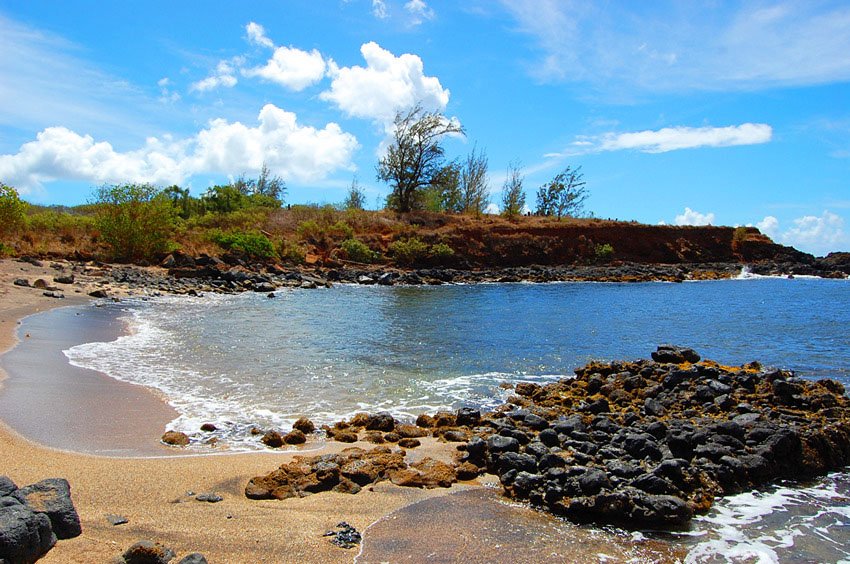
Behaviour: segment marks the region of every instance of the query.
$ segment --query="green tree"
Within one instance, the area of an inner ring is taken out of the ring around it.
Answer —
[[[460,164],[454,161],[443,166],[433,178],[430,185],[424,189],[424,208],[430,211],[439,212],[460,213],[462,206],[462,200],[460,186]]]
[[[393,139],[385,154],[379,161],[377,168],[377,178],[390,184],[392,191],[387,201],[388,208],[401,212],[408,212],[420,206],[418,197],[421,190],[430,185],[443,166],[444,152],[442,141],[447,134],[463,133],[463,127],[436,111],[425,112],[419,103],[415,107],[405,113],[397,112],[394,121]]]
[[[0,238],[6,237],[14,233],[23,226],[25,219],[25,215],[27,208],[27,204],[21,200],[16,189],[0,182]]]
[[[487,177],[488,171],[488,160],[486,152],[478,152],[475,146],[460,168],[459,187],[461,199],[460,210],[463,213],[479,216],[485,211],[489,202],[489,186]]]
[[[555,215],[559,220],[562,216],[579,216],[583,211],[583,203],[589,195],[580,167],[573,169],[568,165],[564,170],[547,183],[540,187],[537,193],[537,208],[536,213],[540,215],[549,216]]]
[[[279,207],[283,203],[286,192],[286,185],[283,179],[276,175],[272,175],[266,163],[263,163],[260,174],[255,184],[255,194],[269,198],[271,200],[276,201]]]
[[[526,196],[523,189],[523,178],[518,163],[511,163],[508,167],[507,173],[502,192],[502,203],[501,210],[503,215],[508,218],[513,218],[521,214],[525,206]]]
[[[170,236],[174,227],[174,208],[168,196],[150,184],[123,184],[121,185],[106,185],[99,188],[94,192],[95,218],[95,225],[99,232],[101,240],[111,248],[111,259],[122,261],[134,261],[154,259],[168,250]]]
[[[243,192],[244,185],[238,184],[242,181],[238,180],[233,184],[225,185],[217,185],[210,188],[202,194],[201,198],[205,211],[223,214],[233,212],[247,207],[250,200],[248,195]]]
[[[356,176],[353,178],[346,197],[343,203],[343,208],[347,210],[364,210],[366,198],[364,191],[360,185]]]
[[[286,190],[285,182],[278,176],[273,176],[267,165],[263,163],[258,179],[248,178],[243,174],[238,177],[229,185],[245,198],[241,202],[243,207],[271,207],[276,208],[281,207]]]
[[[176,185],[172,185],[163,190],[163,194],[170,199],[178,215],[183,219],[187,219],[191,216],[193,199],[190,195],[188,188],[184,189]]]

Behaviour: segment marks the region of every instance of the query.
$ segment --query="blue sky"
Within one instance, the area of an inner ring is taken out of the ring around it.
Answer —
[[[288,182],[288,202],[339,203],[355,175],[375,208],[389,189],[375,179],[375,166],[395,112],[419,101],[461,121],[467,137],[445,140],[449,157],[463,157],[476,145],[489,155],[492,202],[498,202],[508,164],[521,163],[530,205],[539,186],[566,166],[581,166],[591,194],[586,207],[600,217],[673,224],[757,225],[774,239],[817,254],[850,249],[850,10],[848,2],[664,2],[362,0],[217,2],[0,1],[0,180],[18,188],[24,198],[34,203],[75,204],[86,202],[96,185],[127,181],[186,185],[195,194],[240,174],[256,175],[263,162]]]

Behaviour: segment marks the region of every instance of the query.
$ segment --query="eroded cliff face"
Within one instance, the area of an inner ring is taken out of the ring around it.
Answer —
[[[486,267],[540,265],[558,265],[607,261],[611,260],[646,264],[713,263],[747,263],[767,261],[781,263],[812,264],[815,259],[810,255],[773,242],[754,228],[656,226],[633,223],[584,221],[577,223],[504,224],[489,226],[471,224],[444,231],[441,235],[455,251],[458,257],[467,260],[470,266]],[[607,244],[613,251],[608,255],[603,251]]]

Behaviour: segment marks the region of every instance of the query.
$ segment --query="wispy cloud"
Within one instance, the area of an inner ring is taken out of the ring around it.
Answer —
[[[152,115],[163,115],[164,110],[158,99],[161,93],[154,85],[146,92],[122,79],[105,72],[80,56],[83,51],[79,46],[59,36],[30,27],[0,15],[0,122],[0,126],[23,130],[37,130],[57,124],[105,134],[157,130],[147,119]]]
[[[617,133],[611,132],[596,136],[580,136],[564,152],[548,154],[547,157],[559,157],[613,151],[630,150],[648,153],[661,153],[678,150],[711,147],[725,147],[768,143],[772,137],[772,127],[766,124],[745,123],[740,125],[721,127],[670,127],[657,130],[647,130],[635,132]]]
[[[387,19],[389,16],[386,4],[384,0],[372,0],[372,13],[376,18],[381,19]]]
[[[417,26],[421,24],[426,20],[434,19],[435,15],[434,10],[428,6],[424,0],[410,0],[403,5],[405,9],[411,17],[410,24],[412,26]]]
[[[228,60],[219,61],[213,73],[203,79],[193,83],[190,87],[190,91],[205,92],[221,88],[232,88],[239,82],[236,77],[237,69],[244,61],[243,57],[239,56]]]
[[[574,1],[546,0],[501,0],[502,5],[516,20],[519,32],[531,37],[539,56],[532,69],[538,77],[548,80],[585,81],[603,89],[625,84],[645,90],[754,89],[779,85],[800,86],[850,80],[850,6],[841,2],[806,2],[769,5],[758,3],[726,4],[667,1],[652,3],[649,10],[644,4],[631,2],[598,4]]]

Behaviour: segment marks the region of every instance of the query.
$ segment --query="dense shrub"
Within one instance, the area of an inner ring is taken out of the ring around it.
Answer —
[[[614,247],[610,244],[606,243],[604,244],[597,244],[595,247],[595,257],[597,261],[605,263],[609,262],[613,259],[614,253]]]
[[[444,243],[439,243],[432,245],[429,251],[429,255],[435,262],[444,262],[454,256],[455,252],[450,246]]]
[[[110,249],[110,258],[121,261],[137,261],[153,259],[169,250],[169,238],[175,226],[175,211],[170,199],[150,184],[124,184],[122,185],[106,185],[97,189],[94,195],[95,214],[95,224],[100,234],[100,238]]]
[[[219,231],[213,232],[211,237],[214,242],[223,248],[232,251],[257,259],[272,259],[276,257],[274,246],[270,240],[263,234],[256,231],[242,232],[234,232],[224,233]]]
[[[412,265],[423,262],[429,255],[429,246],[414,236],[404,240],[398,240],[391,243],[388,250],[398,265]]]
[[[20,200],[18,193],[13,187],[0,183],[0,239],[16,232],[24,225],[25,215],[27,204]]]
[[[363,263],[373,263],[380,259],[380,254],[371,249],[363,242],[353,238],[351,239],[346,239],[340,246],[341,249],[345,254],[348,260]]]
[[[219,229],[225,231],[243,231],[254,230],[262,228],[268,219],[271,210],[267,208],[258,207],[243,209],[228,213],[209,213],[199,216],[192,216],[186,223],[187,228],[191,229],[195,228],[204,229]]]

